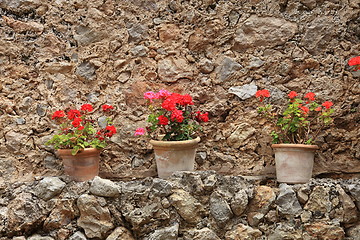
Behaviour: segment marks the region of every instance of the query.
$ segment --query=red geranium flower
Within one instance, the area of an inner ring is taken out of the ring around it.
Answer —
[[[315,111],[321,111],[323,109],[321,107],[317,107],[316,109],[315,107]]]
[[[61,118],[65,116],[65,115],[64,111],[60,110],[59,111],[55,111],[53,115],[52,114],[52,119],[59,118]]]
[[[110,105],[108,105],[104,104],[106,105],[102,105],[102,110],[105,111],[111,110],[115,108],[114,107]]]
[[[176,109],[176,101],[175,103],[174,99],[170,98],[168,98],[164,100],[162,104],[162,108],[169,111],[172,111]]]
[[[308,99],[310,101],[314,101],[315,99],[315,94],[312,92],[308,92],[310,93],[305,94],[304,98]]]
[[[72,123],[73,126],[75,127],[79,127],[82,120],[83,119],[77,117],[75,118],[74,119]]]
[[[182,96],[182,100],[180,104],[183,105],[194,105],[192,97],[189,95],[187,94]]]
[[[79,126],[81,127],[78,127],[79,132],[80,131],[84,129],[84,126]]]
[[[265,97],[270,97],[270,92],[268,90],[264,89],[265,90],[258,90],[255,95],[257,98],[260,98],[260,102],[261,102],[263,101]]]
[[[333,107],[333,103],[329,101],[325,101],[322,105],[323,106],[327,109],[329,109],[332,105]]]
[[[171,117],[170,117],[172,121],[176,121],[180,123],[183,122],[184,118],[183,116],[183,112],[180,110],[174,110],[171,115]]]
[[[93,111],[93,108],[91,104],[84,104],[81,106],[81,110],[90,112]]]
[[[196,118],[199,122],[207,122],[209,121],[208,112],[201,114],[200,110],[199,112],[198,110]]]
[[[294,91],[291,91],[288,95],[290,99],[291,99],[295,98],[298,94]]]
[[[303,114],[305,115],[309,113],[309,108],[305,106],[301,106],[300,109],[301,109]]]
[[[110,126],[106,126],[105,130],[106,130],[105,136],[110,137],[111,137],[117,132],[115,127],[111,125]]]
[[[160,122],[157,122],[161,125],[168,125],[169,120],[168,119],[168,118],[163,115],[161,115],[158,117],[158,121]]]
[[[354,57],[350,59],[349,58],[348,65],[351,66],[360,65],[360,56],[356,56],[358,57]]]
[[[79,110],[70,110],[67,112],[67,116],[69,120],[72,120],[77,117],[81,117],[81,114]]]

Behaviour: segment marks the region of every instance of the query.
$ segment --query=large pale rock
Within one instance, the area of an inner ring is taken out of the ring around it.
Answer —
[[[310,211],[315,212],[318,214],[326,214],[326,213],[330,212],[332,206],[331,202],[329,198],[329,189],[328,187],[320,186],[315,186],[310,195],[308,201],[304,207],[305,210],[309,210]]]
[[[148,29],[146,25],[138,24],[132,24],[128,29],[129,38],[128,36],[128,42],[133,42],[137,43],[144,39],[148,37]]]
[[[281,18],[271,17],[259,17],[255,15],[251,15],[236,31],[235,36],[235,40],[233,48],[235,50],[245,50],[249,48],[264,47],[272,47],[284,44],[288,40],[294,36],[297,31],[297,26],[296,24]]]
[[[76,206],[75,200],[67,199],[61,199],[56,202],[56,204],[54,208],[44,222],[44,228],[48,230],[53,230],[58,229],[69,224],[78,214],[78,210]]]
[[[203,206],[189,193],[181,189],[177,189],[176,191],[175,189],[173,194],[169,196],[170,203],[174,206],[177,211],[184,220],[189,223],[194,224],[198,223],[201,219],[204,211]]]
[[[231,134],[227,139],[227,144],[232,147],[234,148],[238,148],[243,145],[246,144],[247,139],[252,136],[255,132],[256,130],[247,123],[240,123],[240,124],[233,126],[232,127]]]
[[[306,224],[305,227],[305,231],[309,233],[312,237],[317,237],[317,239],[326,240],[340,240],[344,239],[345,235],[344,231],[340,226],[326,222],[313,222],[315,223]]]
[[[348,237],[352,237],[355,240],[360,240],[360,224],[356,224],[358,225],[353,226],[346,230],[346,233]]]
[[[9,26],[16,32],[21,33],[28,32],[26,31],[34,32],[39,35],[44,31],[44,27],[43,25],[36,22],[24,22],[16,20],[10,17],[2,16],[3,19],[6,23]]]
[[[147,239],[150,240],[177,240],[178,238],[178,236],[179,224],[175,224],[175,225],[168,227],[160,229],[155,230]]]
[[[83,62],[77,66],[76,71],[75,73],[82,79],[84,79],[90,81],[95,79],[96,77],[96,70],[95,66],[92,63],[85,61]]]
[[[262,232],[259,230],[243,224],[239,224],[235,226],[233,230],[226,232],[225,236],[225,240],[252,240],[257,239],[262,236]]]
[[[254,97],[254,96],[258,89],[256,85],[253,83],[249,83],[251,84],[246,84],[242,86],[238,86],[232,87],[228,90],[228,92],[236,95],[242,100],[248,99],[249,98]]]
[[[41,4],[41,0],[1,0],[0,3],[0,7],[12,12],[21,13],[25,13],[33,11],[35,11],[37,7],[39,7]]]
[[[235,194],[231,202],[231,208],[233,212],[236,216],[240,216],[243,214],[247,207],[248,201],[248,196],[245,190],[240,190],[239,192],[235,193]]]
[[[342,221],[345,223],[352,223],[357,221],[358,220],[358,216],[359,211],[350,196],[339,186],[337,186],[337,190],[339,191],[339,197],[342,207]]]
[[[87,240],[86,236],[85,236],[82,232],[78,231],[76,232],[71,236],[70,236],[69,240]]]
[[[4,231],[5,229],[6,224],[8,219],[8,208],[6,207],[0,207],[0,233]]]
[[[305,33],[301,41],[301,45],[309,52],[315,54],[319,52],[319,51],[323,51],[327,49],[333,39],[333,37],[337,34],[338,28],[335,24],[333,16],[320,16],[322,17],[315,18],[309,25],[306,29]]]
[[[294,226],[290,226],[289,224],[283,223],[279,223],[278,225],[273,232],[269,234],[268,239],[269,240],[291,239],[294,240],[303,240],[303,237],[301,229],[298,229]]]
[[[220,65],[216,68],[216,73],[217,73],[216,77],[213,81],[217,84],[223,83],[227,81],[233,77],[236,71],[240,70],[243,67],[235,59],[227,57],[225,57],[222,61]]]
[[[8,233],[20,232],[25,233],[30,232],[39,227],[46,217],[50,210],[46,208],[32,197],[32,194],[23,192],[16,196],[16,198],[9,203],[8,208],[8,225],[7,229]]]
[[[167,43],[171,43],[174,40],[179,39],[180,29],[177,25],[173,24],[163,24],[165,25],[161,25],[158,31],[159,33],[159,37],[160,41]]]
[[[297,198],[296,194],[290,186],[286,184],[280,184],[279,188],[280,192],[276,200],[276,202],[279,213],[285,216],[288,216],[292,217],[301,213],[302,209],[300,204]]]
[[[62,181],[57,177],[46,177],[40,181],[36,186],[34,189],[34,193],[36,196],[41,198],[45,200],[48,200],[60,194],[66,185],[66,183]]]
[[[184,239],[201,240],[220,240],[220,239],[213,230],[210,229],[206,227],[199,230],[191,230],[183,234],[187,237]]]
[[[118,197],[120,194],[120,187],[115,183],[110,180],[106,179],[103,179],[97,176],[93,179],[89,191],[94,195],[105,197]]]
[[[211,214],[219,225],[223,225],[231,219],[233,215],[233,213],[229,205],[225,199],[219,194],[219,193],[215,192],[210,196],[210,203],[209,201],[210,207],[210,212]]]
[[[42,236],[38,234],[35,234],[26,239],[29,240],[54,240],[54,238],[47,236]]]
[[[349,190],[351,195],[355,200],[357,208],[360,210],[360,184],[352,184],[348,185],[348,187]]]
[[[6,144],[6,145],[10,150],[14,151],[18,151],[23,147],[27,140],[28,136],[18,132],[12,131],[10,131],[5,134]]]
[[[188,48],[191,50],[196,51],[200,51],[205,50],[208,45],[211,41],[210,40],[206,35],[203,29],[197,29],[189,36],[188,43]]]
[[[84,194],[79,197],[77,201],[77,205],[80,211],[80,217],[77,221],[77,224],[84,229],[86,236],[90,238],[104,238],[108,231],[114,228],[114,226],[112,222],[112,218],[109,211],[105,206],[101,206],[96,197],[90,195]]]
[[[255,188],[255,190],[254,197],[251,199],[248,208],[248,219],[251,224],[251,225],[255,226],[261,221],[265,214],[269,211],[271,206],[274,202],[276,198],[276,195],[274,191],[271,187],[265,186],[259,186]]]
[[[192,80],[193,78],[193,74],[192,67],[190,67],[185,59],[181,58],[168,57],[168,58],[159,61],[158,64],[158,75],[161,81],[168,83],[172,83],[178,81],[178,80],[183,78]]]
[[[78,43],[80,45],[88,45],[92,43],[98,42],[102,40],[107,37],[108,37],[108,35],[107,31],[98,31],[89,27],[85,26],[79,26],[75,28],[74,38]]]
[[[132,235],[130,231],[124,227],[118,227],[105,239],[108,240],[135,240],[135,239]]]

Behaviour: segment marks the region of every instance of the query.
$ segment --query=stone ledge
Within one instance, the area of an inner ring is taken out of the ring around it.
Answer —
[[[337,180],[333,179],[312,179],[309,183],[292,185],[271,183],[267,185],[261,185],[261,179],[246,179],[241,176],[223,176],[211,170],[201,172],[179,172],[172,175],[170,179],[148,178],[128,182],[103,179],[99,177],[87,182],[74,182],[65,177],[46,177],[33,182],[9,184],[3,183],[0,187],[0,239],[42,239],[46,240],[55,239],[146,239],[186,240],[239,239],[358,239],[360,231],[360,179]]]

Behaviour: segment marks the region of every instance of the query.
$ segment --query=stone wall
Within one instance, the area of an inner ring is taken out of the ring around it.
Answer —
[[[197,170],[212,170],[229,174],[262,175],[273,175],[274,167],[268,126],[259,120],[256,110],[255,99],[250,96],[259,88],[271,89],[276,101],[285,96],[291,89],[303,93],[313,90],[321,101],[332,100],[336,108],[335,126],[322,132],[318,143],[321,148],[316,157],[315,174],[360,173],[359,111],[360,93],[359,78],[354,77],[346,65],[348,58],[360,55],[360,8],[358,0],[339,1],[335,0],[240,0],[146,0],[119,1],[113,0],[47,0],[0,0],[0,144],[0,178],[15,181],[19,179],[33,179],[34,175],[57,175],[61,173],[61,165],[50,148],[46,148],[43,144],[54,131],[49,116],[54,111],[72,105],[91,103],[97,107],[103,104],[113,104],[119,113],[114,123],[120,128],[120,134],[112,139],[114,144],[103,152],[101,170],[102,177],[125,178],[151,176],[156,175],[151,149],[146,140],[132,137],[133,131],[138,127],[143,127],[146,114],[142,97],[144,91],[164,89],[188,93],[194,97],[196,105],[209,112],[211,119],[206,125],[197,159]]]
[[[51,177],[40,178],[33,182],[10,184],[1,184],[0,189],[0,239],[26,240],[84,240],[88,239],[127,240],[139,239],[154,240],[211,240],[262,239],[277,240],[281,239],[316,240],[356,240],[360,239],[360,183],[360,179],[344,180],[321,179],[313,180],[307,184],[290,185],[284,184],[277,186],[272,182],[261,182],[234,176],[223,176],[211,171],[193,173],[187,172],[177,173],[167,180],[155,178],[124,182],[117,182],[97,177],[91,182],[79,182],[69,181],[65,178]]]

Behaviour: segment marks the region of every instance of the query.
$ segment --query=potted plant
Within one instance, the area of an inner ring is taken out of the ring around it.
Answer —
[[[313,164],[314,160],[314,153],[319,147],[313,143],[322,130],[333,122],[331,115],[334,111],[332,102],[326,101],[321,104],[316,102],[315,94],[311,92],[304,95],[303,99],[298,98],[298,93],[291,91],[288,95],[287,105],[284,107],[274,106],[271,104],[265,104],[265,99],[270,97],[270,92],[265,89],[256,92],[255,96],[260,100],[261,106],[258,107],[258,112],[268,120],[274,129],[271,133],[273,140],[272,148],[274,149],[275,153],[276,174],[278,182],[293,183],[303,183],[308,182],[312,175]]]
[[[64,172],[76,181],[83,181],[90,180],[99,174],[99,160],[102,149],[107,146],[107,141],[117,132],[115,127],[112,124],[110,116],[112,115],[114,107],[110,105],[103,105],[95,111],[92,105],[88,104],[84,104],[78,109],[68,108],[64,110],[58,110],[53,113],[51,118],[59,128],[57,133],[50,140],[46,142],[46,145],[52,145],[57,151],[57,155],[63,160]],[[101,112],[101,117],[95,119],[95,114]]]
[[[138,128],[134,135],[142,135],[146,134],[151,138],[150,143],[154,149],[158,175],[161,178],[167,178],[175,171],[193,171],[196,151],[200,139],[196,134],[201,130],[200,123],[209,121],[208,113],[193,110],[193,100],[191,96],[187,94],[183,95],[176,93],[172,93],[166,90],[161,90],[158,92],[147,92],[144,94],[150,113],[147,119],[149,126],[145,128]]]

